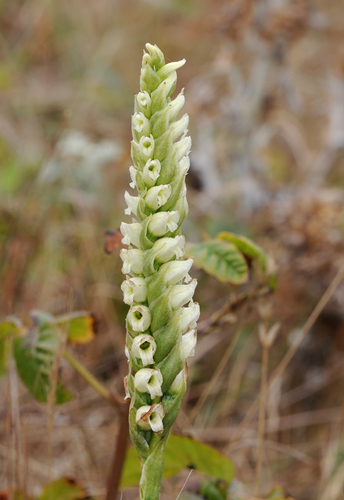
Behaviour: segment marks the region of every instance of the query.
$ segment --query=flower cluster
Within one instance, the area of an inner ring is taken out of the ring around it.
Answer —
[[[185,64],[185,60],[166,64],[162,52],[155,46],[147,44],[143,58],[140,82],[140,91],[135,97],[135,112],[132,118],[132,132],[133,138],[131,149],[133,164],[130,168],[131,188],[138,190],[136,195],[125,193],[126,208],[125,213],[134,216],[131,223],[122,223],[123,243],[129,247],[121,250],[122,270],[126,278],[122,285],[124,300],[130,307],[127,317],[126,353],[129,364],[129,373],[125,380],[127,397],[131,398],[130,411],[130,434],[140,456],[143,466],[162,440],[166,440],[179,410],[186,387],[187,370],[186,359],[193,354],[196,342],[196,322],[199,316],[199,305],[192,300],[197,280],[192,280],[188,274],[193,260],[184,258],[185,241],[179,229],[187,214],[185,177],[189,168],[189,153],[192,140],[187,136],[188,118],[187,113],[177,120],[185,99],[182,91],[173,101],[170,97],[175,88],[177,79],[176,70]]]

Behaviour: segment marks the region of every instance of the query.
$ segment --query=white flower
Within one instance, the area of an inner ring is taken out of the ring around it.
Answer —
[[[143,366],[146,366],[154,363],[154,355],[156,351],[156,343],[154,339],[151,335],[141,334],[134,338],[131,350],[134,357],[141,359]]]
[[[130,176],[132,182],[130,183],[129,184],[130,187],[134,189],[136,186],[136,178],[137,170],[134,166],[130,166],[129,168],[129,172]]]
[[[173,123],[174,124],[169,127],[172,131],[172,137],[174,142],[178,137],[182,136],[184,138],[187,133],[188,129],[187,128],[189,123],[189,119],[188,114],[185,114],[181,119]]]
[[[149,327],[151,323],[151,317],[149,309],[147,306],[140,305],[134,306],[130,308],[127,315],[127,319],[131,327],[134,332],[142,332],[146,331]]]
[[[160,212],[153,214],[150,221],[148,225],[148,229],[151,234],[155,236],[162,236],[169,231],[174,232],[178,227],[178,223],[180,216],[179,211],[170,211],[168,212]]]
[[[184,331],[188,328],[194,328],[196,327],[196,323],[199,317],[200,313],[200,308],[198,303],[190,302],[188,306],[188,307],[181,308],[179,311],[179,322],[180,328],[183,332]]]
[[[163,378],[161,373],[159,369],[142,368],[135,374],[134,383],[135,388],[140,392],[149,393],[152,399],[159,397],[163,395],[161,388],[163,382]]]
[[[183,388],[186,384],[188,376],[188,368],[186,364],[185,367],[176,377],[172,383],[168,391],[170,393],[175,394],[179,394],[183,389]]]
[[[140,198],[138,197],[131,196],[126,190],[124,196],[124,197],[127,204],[127,209],[125,209],[125,213],[126,215],[130,215],[132,213],[135,215],[137,215],[137,211],[138,205]]]
[[[152,134],[148,137],[144,136],[140,139],[139,145],[139,149],[142,154],[147,157],[153,156],[152,155],[154,150],[154,146],[155,142],[153,137]]]
[[[144,91],[143,92],[139,92],[136,96],[136,105],[139,110],[145,112],[146,116],[150,113],[151,103],[151,98],[148,92]]]
[[[132,223],[130,224],[122,222],[120,228],[121,233],[125,237],[122,239],[122,243],[126,245],[131,245],[131,244],[139,248],[140,248],[140,236],[142,228],[142,227],[141,223]]]
[[[197,280],[195,279],[188,284],[174,285],[171,289],[169,293],[170,294],[171,306],[173,310],[179,309],[181,307],[190,302],[194,294],[195,289],[197,285]]]
[[[134,277],[124,281],[121,286],[122,291],[124,296],[124,303],[129,304],[127,305],[132,305],[134,301],[137,302],[142,302],[146,301],[147,295],[147,287],[145,279],[141,277]]]
[[[182,280],[186,276],[188,272],[191,268],[193,263],[193,258],[188,258],[190,259],[177,261],[168,262],[162,265],[159,270],[159,274],[162,278],[166,284],[166,286],[175,284]]]
[[[171,72],[175,71],[180,68],[185,64],[186,60],[182,58],[182,60],[176,62],[172,62],[164,65],[157,73],[161,80],[165,79]]]
[[[150,123],[148,119],[146,118],[142,112],[138,112],[140,113],[135,113],[132,117],[132,126],[135,131],[141,134],[148,135],[150,130]]]
[[[153,430],[154,433],[158,434],[163,432],[163,419],[165,415],[164,409],[161,403],[160,403],[149,406],[143,406],[138,409],[136,415],[136,422],[138,426],[145,430]]]
[[[188,155],[191,149],[191,138],[188,136],[183,138],[179,141],[175,143],[174,144],[174,149],[176,153],[176,157],[179,162],[183,157]]]
[[[188,171],[190,167],[190,157],[188,156],[183,156],[181,160],[179,162],[179,174],[181,175],[185,175]]]
[[[154,256],[154,259],[159,263],[164,263],[170,261],[174,257],[179,258],[183,257],[184,253],[184,249],[185,239],[183,235],[179,235],[174,237],[164,237],[157,240],[154,244],[151,250]]]
[[[161,185],[159,186],[154,186],[149,189],[145,197],[145,201],[147,205],[150,209],[155,211],[166,203],[171,194],[171,185]]]
[[[125,275],[133,273],[134,274],[142,274],[143,270],[143,262],[144,254],[142,250],[136,249],[122,249],[120,252],[120,257],[123,262],[122,271]]]
[[[189,357],[193,357],[195,353],[195,348],[197,340],[197,333],[195,329],[191,329],[193,330],[190,330],[182,336],[180,343],[178,344],[180,355],[185,360]]]
[[[156,159],[155,160],[149,159],[146,163],[143,169],[142,174],[142,179],[147,186],[150,187],[154,185],[160,175],[161,167],[160,161]]]

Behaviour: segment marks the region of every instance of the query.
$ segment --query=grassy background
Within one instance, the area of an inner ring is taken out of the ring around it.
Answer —
[[[119,254],[108,256],[103,253],[104,230],[117,228],[122,220],[130,159],[130,118],[133,108],[133,94],[138,91],[142,51],[147,40],[163,49],[168,62],[186,57],[188,63],[179,73],[178,88],[185,88],[193,147],[188,184],[190,215],[183,229],[189,241],[200,241],[205,234],[215,235],[219,230],[231,230],[253,237],[272,256],[278,268],[279,283],[274,301],[270,303],[270,321],[283,323],[269,360],[271,371],[287,351],[343,262],[344,198],[344,18],[341,0],[296,1],[154,0],[0,0],[0,255],[0,315],[23,314],[36,307],[55,314],[80,309],[92,311],[99,320],[99,334],[90,346],[76,349],[76,355],[110,388],[122,392],[125,307],[122,302]],[[268,398],[263,477],[266,491],[277,483],[299,500],[334,500],[343,498],[343,316],[344,286],[339,287]],[[102,495],[117,426],[116,415],[65,365],[62,377],[78,396],[75,401],[55,410],[54,431],[48,431],[46,410],[29,398],[13,374],[0,382],[0,489],[6,486],[6,466],[15,464],[18,483],[35,492],[51,477],[74,473],[94,494]],[[255,305],[248,306],[223,326],[200,334],[199,352],[191,365],[190,390],[176,427],[228,451],[236,466],[239,485],[248,495],[252,490],[256,463],[257,421],[255,417],[239,434],[235,434],[259,391],[261,354],[257,330],[259,319]],[[195,270],[200,283],[196,292],[204,320],[230,296],[228,287]],[[207,386],[238,327],[241,333],[235,349],[198,415],[191,411]],[[10,397],[21,456],[18,462],[13,453],[6,410]],[[175,498],[186,475],[164,483],[164,498]]]

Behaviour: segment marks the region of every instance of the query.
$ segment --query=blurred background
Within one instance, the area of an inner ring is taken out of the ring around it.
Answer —
[[[188,241],[196,242],[226,229],[253,238],[273,258],[278,272],[277,292],[269,304],[271,320],[282,323],[271,353],[269,372],[280,362],[343,263],[344,241],[344,16],[342,0],[0,0],[0,316],[27,314],[34,307],[56,314],[77,310],[90,310],[98,320],[98,336],[89,346],[75,348],[75,354],[106,386],[122,394],[122,378],[126,370],[123,353],[126,306],[122,302],[120,261],[117,250],[110,256],[104,253],[104,231],[117,229],[123,219],[124,193],[129,181],[131,126],[134,93],[139,90],[139,74],[145,42],[155,43],[163,50],[167,62],[186,58],[187,63],[178,73],[178,91],[184,86],[192,140],[191,169],[187,179],[190,213],[183,229]],[[344,285],[338,287],[268,398],[263,473],[265,491],[277,484],[298,500],[335,500],[344,498],[344,416],[343,395],[344,367]],[[229,453],[236,467],[236,484],[243,495],[252,492],[256,462],[257,426],[256,416],[235,434],[259,392],[261,359],[256,307],[248,307],[224,326],[200,331],[200,349],[190,368],[190,387],[176,430],[186,432]],[[27,490],[37,492],[48,479],[71,473],[86,485],[91,494],[102,496],[112,454],[118,417],[67,365],[63,370],[64,383],[78,396],[74,401],[56,409],[53,433],[47,429],[46,409],[34,401],[12,375],[12,395],[16,393],[26,471]],[[193,271],[199,282],[195,298],[201,305],[203,321],[219,308],[230,295],[229,287],[200,271]],[[10,452],[6,439],[6,410],[9,392],[7,378],[0,379],[0,489],[6,487],[6,466]],[[233,353],[197,414],[192,411],[206,389],[238,326],[241,333]],[[188,473],[164,482],[163,498],[175,498]],[[48,440],[53,450],[53,471],[47,466]],[[127,490],[122,498],[136,498]]]

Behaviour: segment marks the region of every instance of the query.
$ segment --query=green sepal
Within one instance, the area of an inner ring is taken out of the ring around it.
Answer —
[[[166,159],[173,155],[174,151],[173,144],[173,130],[169,128],[166,132],[156,139],[155,144],[154,155],[154,159],[158,159],[162,163]]]
[[[173,180],[175,177],[176,173],[178,170],[178,162],[176,158],[176,154],[172,148],[170,154],[166,159],[161,162],[161,171],[158,180],[159,184],[170,184]]]
[[[140,243],[141,247],[143,250],[147,250],[153,247],[154,241],[151,240],[148,236],[148,225],[152,217],[152,215],[147,216],[142,223],[142,228],[140,236]]]
[[[160,329],[169,322],[175,313],[172,310],[170,303],[170,286],[164,293],[157,297],[149,306],[151,314],[152,319],[151,326],[151,331],[154,332],[159,329]]]
[[[150,93],[156,89],[159,85],[161,81],[159,77],[149,64],[147,64],[142,68],[140,78],[140,86],[142,91],[146,91]]]
[[[163,109],[167,106],[170,101],[169,97],[175,89],[176,85],[177,75],[175,71],[171,72],[157,87],[151,94],[152,104],[151,108],[151,112],[152,116],[157,112]]]

